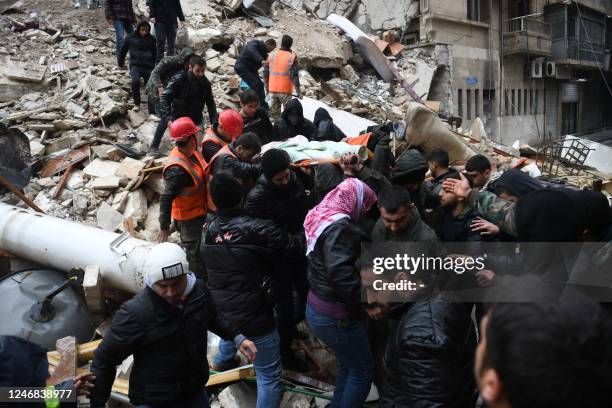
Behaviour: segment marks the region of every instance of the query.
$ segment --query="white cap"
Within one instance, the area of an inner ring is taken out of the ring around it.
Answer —
[[[157,282],[162,280],[174,278],[188,273],[189,269],[186,255],[184,251],[179,245],[167,242],[158,244],[152,247],[144,263],[144,269],[146,273],[145,283],[150,287]]]

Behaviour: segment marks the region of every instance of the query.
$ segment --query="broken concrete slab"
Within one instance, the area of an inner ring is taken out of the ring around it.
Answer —
[[[73,206],[73,210],[78,214],[82,216],[86,214],[88,210],[88,198],[84,194],[76,193],[74,194],[73,195],[73,200],[72,202]]]
[[[147,201],[146,196],[143,190],[139,189],[128,194],[127,200],[123,214],[124,218],[131,217],[135,222],[140,223],[144,222],[147,216]]]
[[[131,124],[134,128],[136,128],[140,126],[144,123],[146,119],[143,114],[139,112],[135,112],[134,110],[128,110],[127,114]]]
[[[145,167],[145,163],[138,160],[133,159],[129,157],[127,157],[121,161],[114,174],[119,177],[125,177],[129,179],[135,179],[139,177],[139,172]]]
[[[117,230],[122,223],[123,219],[122,214],[115,210],[106,202],[102,202],[98,209],[96,213],[97,225],[101,228],[105,230],[113,232]]]
[[[108,90],[112,87],[112,83],[109,81],[103,78],[97,78],[94,84],[94,90],[98,92]]]
[[[211,59],[206,62],[206,67],[208,71],[212,72],[216,72],[221,66],[221,60],[218,58],[216,57]]]
[[[374,41],[361,30],[357,26],[347,19],[337,14],[331,14],[327,17],[327,21],[344,31],[355,43],[359,45],[359,50],[364,57],[376,70],[379,74],[386,82],[390,82],[394,77],[393,73],[389,67],[387,60],[383,53],[379,50]]]
[[[353,84],[355,84],[360,80],[359,76],[351,65],[344,65],[340,70],[340,74],[341,78],[347,80]]]
[[[78,115],[82,115],[85,113],[85,109],[81,106],[71,101],[69,101],[66,105],[66,110],[71,113]]]
[[[155,241],[159,233],[160,229],[159,223],[160,207],[159,201],[157,201],[148,206],[147,213],[146,217],[144,221],[144,235],[146,240],[151,241]]]
[[[77,140],[76,136],[69,135],[66,136],[50,140],[46,147],[46,154],[54,153],[68,148],[74,144]]]
[[[39,156],[45,153],[46,147],[42,144],[37,141],[33,140],[34,141],[30,141],[30,151],[33,157],[34,156]]]
[[[113,149],[115,147],[112,145],[107,144],[103,144],[101,145],[91,146],[91,149],[95,155],[101,159],[105,160],[109,160],[108,155],[109,150]]]
[[[88,126],[89,125],[85,122],[81,121],[72,119],[60,119],[62,120],[57,120],[53,121],[53,123],[54,127],[58,130],[67,130],[80,129]]]
[[[165,187],[163,176],[159,173],[153,173],[148,176],[145,181],[145,184],[153,190],[158,194],[163,194]]]
[[[244,382],[238,382],[227,387],[219,393],[218,399],[224,407],[254,407],[256,404],[256,392]]]
[[[34,69],[25,69],[20,67],[18,63],[12,62],[3,68],[3,73],[5,77],[12,80],[28,82],[39,83],[43,81],[46,70],[46,67]]]
[[[120,164],[116,162],[110,161],[106,161],[96,158],[83,169],[83,173],[91,177],[110,177],[114,176]]]
[[[104,189],[115,189],[120,186],[121,178],[119,177],[112,176],[110,177],[102,177],[96,178],[92,181],[91,188],[95,190]]]
[[[66,187],[73,190],[81,188],[85,185],[86,181],[82,170],[76,170],[72,171],[67,181],[66,182]]]

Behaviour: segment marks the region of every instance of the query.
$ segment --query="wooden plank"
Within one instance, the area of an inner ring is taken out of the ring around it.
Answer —
[[[77,363],[79,366],[85,364],[89,361],[93,359],[93,355],[102,340],[98,340],[82,344],[77,346]],[[56,351],[51,351],[46,354],[50,365],[56,366],[60,360],[60,354]]]
[[[51,191],[51,196],[54,200],[58,197],[61,192],[71,173],[74,167],[74,165],[72,165],[66,169],[61,177],[59,182]]]
[[[8,180],[2,176],[0,176],[0,184],[4,185],[8,189],[25,203],[31,208],[40,213],[44,213],[44,211],[37,206],[33,201],[28,198],[15,186]]]
[[[77,355],[76,338],[71,336],[57,340],[56,345],[57,352],[59,353],[60,359],[51,376],[47,380],[47,384],[56,384],[72,378],[76,375]]]
[[[78,149],[73,150],[63,156],[56,157],[48,161],[43,168],[40,173],[41,177],[49,177],[54,175],[68,168],[77,164],[90,156],[90,148],[88,144]]]

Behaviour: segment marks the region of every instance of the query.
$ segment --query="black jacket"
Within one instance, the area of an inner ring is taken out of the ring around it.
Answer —
[[[257,73],[262,66],[264,61],[268,60],[268,51],[264,42],[260,40],[253,40],[247,43],[247,44],[238,57],[235,64],[235,69],[237,73],[240,70],[248,70]]]
[[[258,218],[273,220],[276,225],[284,230],[294,233],[303,231],[303,223],[309,208],[308,202],[304,186],[302,182],[297,176],[294,171],[291,171],[288,185],[283,188],[275,185],[262,174],[254,187],[250,192],[247,197],[245,205],[245,210],[251,215]]]
[[[279,141],[283,141],[296,136],[299,135],[305,136],[309,140],[315,140],[317,137],[317,131],[312,122],[309,120],[303,117],[303,108],[298,98],[294,98],[287,103],[281,117],[274,124],[276,134],[273,136]],[[288,119],[288,117],[291,112],[297,112],[301,119],[296,125],[291,124]]]
[[[156,99],[160,97],[158,88],[163,87],[165,88],[172,78],[185,69],[186,63],[194,54],[190,54],[182,51],[180,55],[167,56],[157,63],[151,73],[149,80],[146,85],[146,92],[148,96]]]
[[[206,263],[209,289],[220,312],[247,336],[257,336],[266,334],[272,331],[275,325],[273,308],[274,304],[267,299],[261,286],[262,280],[272,272],[274,263],[280,258],[295,256],[304,252],[304,235],[292,235],[281,231],[269,220],[256,219],[245,214],[243,210],[235,209],[233,210],[220,210],[214,214],[209,214],[208,227],[204,236],[201,254]]]
[[[326,109],[322,108],[318,108],[315,114],[313,124],[317,130],[318,134],[316,140],[323,141],[328,141],[339,142],[347,136],[333,123],[333,120]]]
[[[133,8],[132,0],[107,0],[104,2],[105,10],[105,19],[119,20],[126,21],[132,23],[136,23],[136,17]]]
[[[115,378],[116,366],[130,355],[134,354],[134,363],[130,376],[129,398],[132,404],[165,404],[172,405],[189,396],[202,390],[208,379],[207,348],[207,330],[211,330],[223,338],[229,340],[235,340],[239,334],[238,330],[218,313],[209,291],[203,281],[199,280],[181,307],[173,307],[168,304],[151,289],[146,288],[130,300],[123,304],[114,317],[110,328],[94,355],[91,369],[96,376],[96,383],[90,398],[92,407],[103,407],[108,398]]]
[[[473,369],[473,359],[476,343],[475,333],[469,310],[463,303],[449,302],[436,298],[427,298],[413,303],[405,303],[392,310],[390,316],[390,332],[383,362],[384,371],[383,384],[383,391],[380,402],[380,407],[439,408],[465,408],[474,406],[476,397]]]
[[[145,21],[141,21],[132,34],[128,35],[121,48],[118,60],[119,66],[123,66],[125,62],[125,58],[128,52],[130,53],[130,67],[134,67],[143,68],[151,71],[155,66],[156,50],[156,38],[149,34],[143,38],[139,33],[139,28],[146,25],[150,29],[149,23]]]
[[[308,256],[308,279],[311,290],[319,299],[334,302],[339,302],[354,307],[358,307],[361,301],[361,280],[360,273],[357,263],[359,259],[363,236],[359,227],[345,217],[333,223],[326,228],[319,237],[312,252]]]
[[[246,181],[247,180],[251,181],[250,185],[252,186],[258,178],[261,172],[261,168],[259,164],[255,164],[241,161],[239,159],[228,154],[222,154],[216,157],[212,164],[212,174],[215,175],[221,173],[229,174],[238,179]],[[230,150],[234,150],[231,144],[230,146]]]
[[[150,8],[150,18],[155,18],[156,22],[167,23],[177,23],[177,19],[181,21],[185,21],[185,19],[181,5],[179,0],[148,0],[147,3]]]
[[[196,78],[191,72],[183,71],[176,75],[170,82],[160,97],[160,112],[162,116],[166,117],[170,120],[185,116],[189,117],[197,124],[201,124],[203,120],[202,112],[204,108],[204,104],[206,104],[211,124],[216,119],[217,115],[216,107],[210,82],[205,77],[201,79]]]
[[[254,132],[260,139],[262,145],[269,143],[271,141],[276,140],[274,127],[273,127],[268,114],[266,110],[260,107],[258,107],[255,113],[252,117],[243,117],[244,123],[243,133],[250,132]]]

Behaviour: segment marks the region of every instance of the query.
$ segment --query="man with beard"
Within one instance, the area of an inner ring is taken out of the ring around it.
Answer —
[[[159,123],[149,150],[149,154],[159,156],[159,147],[162,137],[169,122],[180,117],[190,117],[196,125],[201,127],[203,120],[203,113],[204,105],[206,105],[210,121],[212,124],[218,116],[210,82],[205,76],[206,68],[205,60],[199,56],[194,56],[190,59],[187,71],[181,72],[173,78],[160,96],[160,113],[161,119]]]
[[[281,117],[274,123],[275,133],[274,137],[281,141],[300,135],[304,136],[309,140],[313,140],[317,139],[317,131],[312,122],[304,117],[303,111],[303,107],[299,100],[294,98],[287,103]]]

